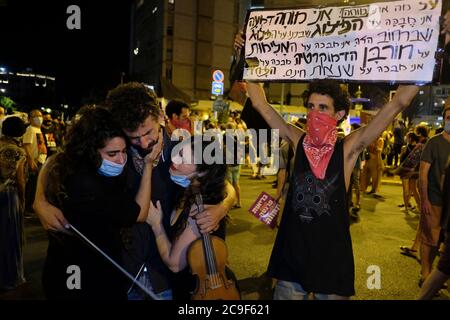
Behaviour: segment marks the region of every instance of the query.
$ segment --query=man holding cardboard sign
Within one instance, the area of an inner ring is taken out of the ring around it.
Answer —
[[[379,136],[400,112],[410,105],[418,90],[418,85],[400,85],[392,100],[383,107],[368,125],[357,130],[342,139],[337,138],[336,125],[347,116],[350,104],[348,97],[337,81],[326,78],[349,79],[348,75],[339,77],[321,72],[333,70],[330,66],[324,67],[325,60],[316,60],[317,65],[302,69],[294,66],[298,62],[314,64],[314,60],[305,60],[312,49],[321,47],[310,43],[315,40],[308,37],[307,28],[311,25],[318,30],[320,41],[330,43],[325,36],[333,36],[331,43],[354,45],[357,52],[362,52],[364,68],[359,69],[359,80],[404,81],[407,75],[398,76],[391,68],[396,60],[405,53],[410,44],[405,43],[402,52],[397,51],[389,57],[383,57],[381,48],[378,57],[366,55],[374,52],[372,44],[382,45],[385,40],[372,37],[370,47],[354,34],[352,40],[338,38],[343,32],[344,18],[329,35],[317,24],[334,25],[327,22],[334,16],[334,10],[349,12],[342,8],[326,8],[314,11],[316,22],[308,20],[308,11],[271,13],[267,11],[265,16],[252,12],[254,19],[248,21],[246,32],[248,38],[257,38],[258,34],[275,37],[289,34],[289,21],[296,21],[296,29],[303,23],[305,40],[299,45],[290,42],[287,47],[273,40],[272,44],[250,45],[244,42],[242,36],[238,35],[235,40],[235,46],[241,48],[246,44],[246,58],[258,51],[283,53],[285,58],[294,47],[303,54],[303,60],[265,59],[263,55],[256,58],[259,62],[258,67],[249,67],[243,77],[249,80],[283,80],[288,73],[297,70],[305,70],[297,80],[307,80],[322,79],[310,83],[308,96],[305,105],[308,109],[306,132],[287,123],[268,103],[263,88],[255,83],[248,83],[248,92],[254,107],[273,128],[279,130],[280,137],[288,142],[295,151],[293,171],[286,204],[268,268],[268,275],[278,280],[274,295],[274,299],[307,299],[309,293],[314,293],[317,299],[347,299],[354,294],[354,261],[350,234],[346,196],[353,168],[360,153]],[[418,7],[414,1],[398,1],[367,8],[367,14],[375,16],[375,7],[378,13],[388,12],[385,18],[381,13],[371,23],[386,27],[395,23],[393,14],[415,12],[408,23],[429,24],[434,30],[439,27],[439,18],[432,12],[420,13],[427,10],[440,10],[440,2],[433,8]],[[417,72],[418,61],[426,56],[419,53],[420,49],[416,49],[400,62],[409,70],[409,81],[414,82],[432,81],[433,69]],[[389,72],[384,73],[384,67],[376,68],[377,74],[374,79],[367,78],[367,71],[374,63],[389,67]],[[263,25],[274,25],[278,23],[287,31],[264,31]],[[359,54],[343,55],[346,65],[355,56],[355,62]],[[431,37],[424,37],[423,41],[431,43]],[[411,41],[412,30],[408,39],[404,38],[405,42]],[[336,59],[331,56],[323,56],[323,59]],[[362,6],[357,6],[358,12],[363,12]],[[382,30],[375,30],[383,37]],[[431,35],[433,31],[422,31]],[[275,67],[269,63],[280,64]],[[414,63],[409,59],[417,58]],[[259,28],[253,28],[259,23]],[[405,32],[401,37],[407,37]],[[285,70],[277,75],[281,69]]]

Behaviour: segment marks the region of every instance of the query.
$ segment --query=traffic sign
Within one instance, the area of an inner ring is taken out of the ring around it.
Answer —
[[[224,80],[224,73],[220,70],[215,70],[213,74],[213,81],[218,82],[223,82]]]
[[[223,95],[224,89],[224,83],[222,82],[218,82],[214,81],[213,83],[212,81],[212,89],[211,93],[214,95]]]

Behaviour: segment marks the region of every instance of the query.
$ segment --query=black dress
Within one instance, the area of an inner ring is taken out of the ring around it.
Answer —
[[[300,283],[305,291],[323,294],[335,294],[345,296],[354,295],[354,263],[350,233],[344,174],[343,147],[343,140],[337,141],[327,169],[325,179],[321,180],[317,179],[312,172],[303,148],[303,136],[297,148],[293,173],[291,180],[287,199],[280,226],[272,253],[268,269],[268,276],[281,280]]]
[[[135,224],[140,211],[139,205],[135,202],[134,197],[125,187],[126,184],[122,176],[116,177],[104,177],[95,172],[84,170],[69,177],[64,184],[66,193],[60,204],[67,220],[89,239],[121,265],[121,246],[120,229]],[[90,248],[79,237],[58,233],[49,233],[49,245],[43,275],[44,288],[47,298],[52,299],[126,299],[128,280],[115,267],[97,252]],[[69,279],[74,273],[70,266],[79,267],[81,284],[81,289],[68,288],[67,282],[73,282],[73,278]]]

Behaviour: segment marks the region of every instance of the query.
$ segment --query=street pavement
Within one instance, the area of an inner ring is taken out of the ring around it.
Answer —
[[[419,291],[418,283],[420,268],[420,264],[412,258],[401,255],[399,249],[400,245],[410,245],[414,238],[420,215],[411,212],[407,215],[398,205],[403,203],[401,181],[397,178],[384,178],[381,186],[380,197],[376,198],[370,195],[362,195],[361,200],[360,220],[351,224],[351,231],[355,263],[355,287],[356,295],[351,299],[364,300],[406,300],[415,299]],[[274,196],[277,191],[271,187],[274,177],[269,177],[264,180],[251,180],[248,172],[244,169],[241,181],[243,208],[232,210],[230,214],[232,219],[227,234],[227,242],[229,250],[229,262],[230,266],[236,274],[244,299],[271,299],[272,292],[271,288],[272,282],[265,274],[274,241],[276,236],[277,228],[271,229],[259,221],[247,211],[259,194],[263,190]],[[380,288],[369,289],[367,283],[373,284],[371,276],[376,268],[370,266],[378,266],[381,276]],[[436,299],[449,299],[450,295],[448,291],[441,290],[441,295]]]
[[[411,212],[407,215],[398,206],[402,201],[402,190],[400,181],[393,178],[384,178],[378,198],[368,195],[362,196],[360,218],[351,225],[351,231],[355,261],[355,284],[356,294],[352,299],[359,300],[407,300],[414,299],[419,291],[418,283],[420,266],[416,260],[399,254],[399,246],[411,244],[418,222],[418,214]],[[247,211],[250,206],[263,190],[274,196],[276,190],[271,187],[275,177],[270,176],[262,180],[251,180],[249,169],[243,169],[241,177],[242,208],[231,210],[226,239],[228,247],[229,265],[237,277],[243,300],[272,299],[272,280],[266,277],[265,273],[278,228],[271,229],[259,221]],[[15,290],[0,295],[0,299],[44,299],[40,280],[47,244],[46,234],[36,219],[26,219],[26,244],[24,252],[25,268],[27,283]],[[379,288],[367,285],[372,283],[373,270],[379,270],[381,275]],[[435,299],[450,300],[450,293],[446,290],[441,290],[441,295]]]

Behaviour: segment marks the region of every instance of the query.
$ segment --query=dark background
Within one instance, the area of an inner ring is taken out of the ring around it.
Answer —
[[[81,104],[95,102],[103,99],[108,89],[120,84],[122,72],[125,73],[124,82],[128,73],[130,18],[130,1],[122,0],[111,1],[99,0],[66,0],[50,1],[0,0],[0,65],[8,67],[11,71],[20,72],[30,68],[35,72],[56,77],[56,102],[68,104],[72,108],[78,108]],[[78,5],[81,10],[81,30],[69,30],[65,24],[70,14],[66,13],[68,6],[73,4]]]

